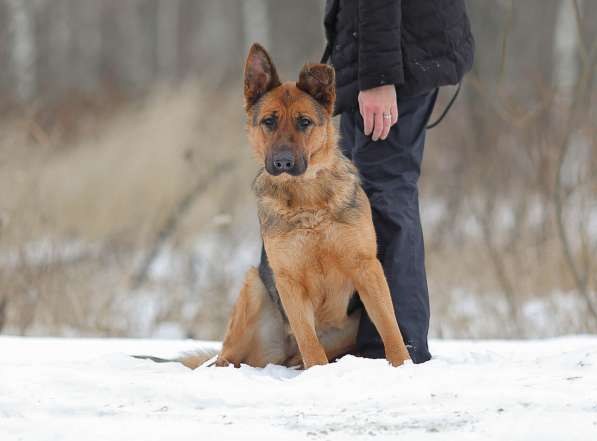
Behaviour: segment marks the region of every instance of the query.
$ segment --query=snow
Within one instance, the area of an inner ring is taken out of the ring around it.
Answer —
[[[347,356],[335,363],[301,372],[275,366],[264,368],[201,368],[193,372],[177,364],[162,364],[131,358],[128,354],[146,354],[168,357],[185,351],[218,344],[187,340],[67,339],[0,337],[0,441],[93,440],[359,440],[363,439],[390,440],[597,440],[597,336],[572,336],[546,340],[510,341],[431,341],[434,359],[425,364],[392,368],[383,360],[368,360]]]

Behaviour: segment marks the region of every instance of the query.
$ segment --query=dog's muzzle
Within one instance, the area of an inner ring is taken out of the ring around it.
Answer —
[[[304,155],[298,154],[295,149],[285,148],[281,148],[272,151],[270,155],[266,158],[266,162],[265,167],[268,173],[274,176],[277,176],[283,173],[287,173],[293,176],[298,176],[303,174],[307,168],[307,162]]]

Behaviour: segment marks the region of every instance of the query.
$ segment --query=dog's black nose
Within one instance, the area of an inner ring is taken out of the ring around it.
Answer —
[[[290,171],[294,166],[294,155],[289,151],[280,151],[272,154],[272,162],[274,170],[279,173],[284,172]]]

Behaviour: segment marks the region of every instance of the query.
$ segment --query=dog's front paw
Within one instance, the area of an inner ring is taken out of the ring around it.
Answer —
[[[410,360],[410,357],[408,353],[399,352],[394,354],[389,354],[387,355],[387,359],[390,363],[392,366],[397,367],[402,365],[408,360]]]
[[[398,367],[404,364],[405,361],[409,359],[391,359],[393,360],[389,360],[390,364],[394,367]]]
[[[303,364],[305,369],[307,369],[314,366],[321,365],[327,365],[329,362],[327,358],[324,353],[324,357],[315,357],[311,358],[303,357]]]
[[[219,355],[215,362],[215,366],[218,367],[228,367],[231,363],[226,359],[220,356]]]

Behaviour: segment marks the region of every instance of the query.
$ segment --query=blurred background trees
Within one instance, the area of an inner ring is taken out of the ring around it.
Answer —
[[[228,312],[247,266],[258,261],[259,236],[250,185],[256,168],[245,140],[241,92],[241,68],[250,42],[261,41],[270,51],[284,79],[294,79],[303,62],[319,60],[323,49],[322,1],[227,0],[0,0],[0,327],[2,333],[66,335],[116,335],[221,338]],[[586,0],[468,1],[467,5],[477,43],[475,67],[465,80],[462,95],[445,121],[429,133],[422,182],[422,206],[433,309],[432,334],[447,337],[530,337],[597,331],[597,176],[595,64],[597,57],[597,3]],[[452,92],[446,87],[437,106],[440,111]]]

